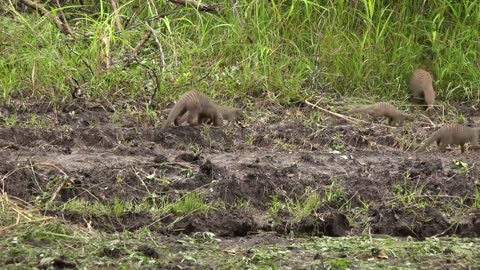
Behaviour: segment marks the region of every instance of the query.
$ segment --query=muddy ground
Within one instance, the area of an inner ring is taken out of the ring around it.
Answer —
[[[170,235],[208,231],[220,236],[241,237],[264,231],[272,231],[280,235],[293,233],[297,234],[339,236],[367,233],[422,238],[437,235],[452,235],[478,237],[480,233],[480,211],[470,207],[478,200],[480,152],[469,151],[462,155],[457,147],[441,154],[433,147],[427,153],[415,153],[411,150],[435,129],[422,118],[401,128],[387,128],[377,123],[353,125],[346,121],[317,111],[306,105],[287,109],[275,106],[257,107],[260,112],[250,112],[245,123],[221,128],[170,127],[164,131],[160,129],[162,119],[145,120],[118,108],[84,102],[77,102],[73,105],[55,105],[40,103],[21,105],[2,105],[1,113],[3,121],[0,131],[0,175],[2,191],[19,201],[35,204],[52,201],[49,207],[42,210],[45,215],[61,217],[70,222],[85,225],[88,220],[91,227],[108,232],[128,230],[133,231],[147,227],[151,230]],[[174,201],[192,191],[201,192],[209,203],[222,202],[226,206],[210,212],[192,214],[178,221],[176,213],[167,213],[159,217],[147,212],[138,211],[114,216],[88,214],[54,207],[73,199],[103,202],[110,202],[117,198],[142,202],[152,198],[152,194]],[[301,199],[306,190],[313,190],[325,198],[333,192],[335,198],[325,201],[318,210],[299,221],[287,209],[280,209],[276,218],[269,215],[273,195],[283,202]],[[467,106],[456,106],[473,123],[480,113]],[[316,127],[310,124],[308,118],[320,122]],[[441,120],[432,118],[436,124]],[[163,116],[169,111],[161,111]]]

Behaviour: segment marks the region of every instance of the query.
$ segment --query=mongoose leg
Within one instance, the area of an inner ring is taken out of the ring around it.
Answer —
[[[179,125],[180,125],[188,120],[189,114],[189,112],[184,113],[180,118],[180,116],[175,119],[175,120],[178,124]]]
[[[388,125],[392,126],[396,124],[396,121],[392,118],[389,117],[388,120]]]
[[[207,116],[200,114],[198,118],[198,124],[200,125],[205,123],[209,124],[210,120],[211,121]],[[185,122],[188,122],[189,114],[191,113],[187,112],[180,118],[180,116],[178,121],[180,125],[181,124]]]
[[[199,114],[197,110],[190,110],[187,122],[188,120],[189,125],[194,126],[198,126]]]
[[[461,152],[462,153],[466,152],[465,151],[465,144],[463,143],[460,144]]]
[[[181,125],[185,120],[188,114],[188,111],[185,109],[183,109],[180,113],[174,120],[174,125],[177,126]],[[185,119],[183,120],[180,119]]]
[[[446,144],[445,144],[441,142],[440,142],[439,146],[437,147],[439,147],[439,151],[444,152],[446,151]]]
[[[217,112],[214,117],[215,118],[211,119],[213,121],[213,125],[217,127],[222,127],[223,125],[223,118],[221,114]]]

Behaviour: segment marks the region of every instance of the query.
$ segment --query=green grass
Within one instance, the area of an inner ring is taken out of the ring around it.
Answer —
[[[180,216],[185,216],[196,213],[208,213],[206,212],[217,210],[223,207],[223,204],[219,202],[209,203],[206,202],[201,194],[194,192],[190,192],[176,200],[169,200],[165,197],[155,196],[144,201],[124,200],[117,198],[107,202],[93,201],[89,201],[81,199],[72,199],[58,206],[46,204],[47,207],[53,209],[58,209],[64,211],[74,211],[82,214],[91,215],[104,215],[116,217],[126,213],[132,213],[147,212],[155,216],[159,216],[170,213]]]
[[[75,264],[79,269],[126,269],[175,267],[203,269],[209,267],[221,269],[284,269],[289,266],[295,269],[345,269],[354,267],[364,269],[401,269],[438,268],[443,266],[462,267],[470,266],[474,268],[479,266],[479,250],[475,248],[479,243],[479,239],[457,238],[433,238],[422,241],[385,237],[370,238],[369,236],[347,237],[316,237],[299,239],[293,238],[283,241],[267,234],[252,236],[257,244],[217,238],[214,234],[206,232],[187,236],[178,236],[174,238],[153,233],[147,229],[131,232],[105,234],[90,228],[67,224],[56,218],[44,217],[34,210],[20,207],[2,195],[0,203],[0,261],[3,269],[21,269],[44,266],[53,269],[52,265],[59,259]],[[159,256],[154,258],[143,252],[146,246],[155,250]],[[375,250],[381,250],[388,258],[379,258]]]
[[[49,19],[33,14],[21,13],[5,2],[0,8],[9,14],[0,18],[0,42],[3,48],[0,52],[0,90],[3,100],[31,97],[58,100],[69,100],[71,90],[67,82],[72,78],[80,82],[86,95],[93,98],[146,101],[156,87],[155,82],[144,66],[135,63],[125,68],[124,58],[148,28],[143,24],[144,20],[164,11],[172,13],[166,17],[149,21],[162,47],[164,60],[153,36],[137,55],[141,63],[156,71],[159,82],[158,103],[168,101],[188,89],[194,81],[195,87],[216,98],[242,100],[249,96],[263,96],[273,101],[288,104],[319,92],[352,96],[368,95],[376,99],[389,99],[406,100],[408,93],[406,81],[413,68],[423,66],[433,72],[440,98],[448,101],[479,99],[480,79],[478,66],[480,7],[478,1],[403,1],[388,3],[370,0],[354,1],[325,1],[319,2],[303,0],[283,1],[238,0],[234,14],[229,1],[215,1],[225,7],[224,15],[218,16],[187,8],[172,11],[176,6],[165,1],[154,2],[132,1],[124,3],[118,11],[125,24],[133,15],[133,19],[122,32],[115,32],[113,13],[108,2],[85,1],[86,7],[64,6],[64,11],[75,34],[76,41],[66,39]],[[110,55],[113,63],[111,70],[105,71],[102,55]]]

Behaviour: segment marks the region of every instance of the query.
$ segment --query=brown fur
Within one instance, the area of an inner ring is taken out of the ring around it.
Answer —
[[[200,92],[196,91],[189,91],[181,96],[178,101],[175,105],[170,112],[166,121],[162,127],[164,129],[173,122],[177,126],[181,124],[180,120],[187,121],[190,125],[195,126],[200,123],[200,119],[207,118],[212,122],[214,126],[223,126],[223,119],[221,114],[211,100],[204,94]],[[187,117],[181,117],[185,115]]]
[[[221,115],[223,120],[227,120],[229,124],[234,121],[241,120],[243,117],[243,111],[240,109],[236,108],[232,108],[224,106],[219,106],[215,105],[216,108]],[[202,113],[199,117],[199,124],[203,124],[204,123],[209,124],[213,124],[213,120],[209,117],[206,115],[202,115]],[[179,125],[186,121],[188,116],[188,114],[184,114],[178,121]]]
[[[427,71],[422,69],[418,69],[413,72],[409,82],[409,87],[412,92],[412,96],[414,100],[423,100],[427,106],[427,111],[432,110],[435,100],[435,92],[433,88],[433,78],[431,74]]]
[[[349,113],[366,113],[374,118],[375,120],[381,117],[386,117],[388,120],[388,124],[393,126],[397,125],[401,126],[406,119],[413,120],[414,118],[412,115],[406,114],[399,111],[396,107],[389,103],[383,102],[373,104],[360,107],[350,110]]]
[[[458,124],[447,124],[438,130],[430,137],[423,142],[421,147],[419,147],[415,152],[423,151],[432,143],[435,141],[441,152],[445,152],[447,145],[460,145],[462,154],[465,150],[465,143],[470,142],[473,149],[479,149],[480,147],[478,144],[479,129],[465,126]]]

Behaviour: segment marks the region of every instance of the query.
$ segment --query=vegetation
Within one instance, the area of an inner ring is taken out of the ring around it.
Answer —
[[[480,207],[480,191],[477,184],[478,166],[467,156],[434,166],[423,159],[404,158],[396,173],[386,167],[377,185],[389,184],[386,190],[369,186],[362,181],[378,163],[354,160],[363,152],[346,153],[356,141],[370,151],[397,141],[393,131],[386,136],[374,129],[354,134],[353,129],[332,127],[329,132],[325,114],[315,111],[297,118],[306,123],[309,138],[324,135],[326,149],[319,160],[307,154],[295,160],[276,160],[272,168],[262,167],[263,157],[253,157],[256,153],[299,154],[310,141],[297,138],[297,123],[273,129],[266,122],[275,122],[281,113],[297,116],[305,112],[265,110],[246,117],[262,127],[238,130],[226,128],[221,132],[232,136],[219,137],[213,128],[204,125],[198,133],[158,134],[150,128],[159,120],[158,111],[184,91],[195,88],[224,103],[249,105],[258,99],[287,107],[319,95],[341,107],[345,98],[406,101],[409,95],[406,81],[414,68],[422,67],[433,72],[440,101],[480,101],[480,2],[471,0],[410,1],[342,0],[210,0],[197,7],[179,4],[182,0],[134,0],[32,1],[38,8],[26,7],[25,0],[0,1],[0,78],[2,137],[13,136],[13,140],[0,140],[0,150],[15,158],[0,163],[0,264],[10,269],[38,268],[121,269],[155,268],[282,269],[286,267],[325,269],[412,269],[456,266],[479,267],[478,239],[446,237],[424,239],[418,225],[448,220],[448,228],[437,235],[462,235],[453,231],[458,227],[468,227],[465,218]],[[114,107],[96,118],[76,109],[43,113],[25,109],[33,102],[73,104],[79,95],[94,103]],[[215,158],[220,159],[263,143],[268,145],[239,162],[242,172],[221,173],[230,168],[203,161],[204,147],[223,152]],[[372,235],[371,220],[376,218],[403,225],[401,229],[425,241],[418,241]],[[297,166],[329,168],[326,163],[340,167],[346,172],[297,175]],[[338,224],[356,237],[300,237],[302,233],[320,235]],[[404,151],[417,145],[415,134],[407,124],[398,143]],[[242,240],[224,238],[197,226],[212,220],[218,222],[210,230],[230,230]],[[157,156],[164,143],[193,154],[186,160],[177,159],[173,148]],[[343,182],[360,174],[355,180],[365,185],[364,198]],[[466,178],[461,190],[450,193],[449,189],[457,174]],[[437,179],[447,179],[445,187],[421,177],[438,170]],[[283,184],[270,181],[283,178],[296,182],[287,193]],[[60,165],[61,157],[48,164],[56,155],[69,157],[73,168]],[[85,164],[106,168],[101,174],[91,174]],[[7,191],[9,184],[26,198],[13,198]],[[71,150],[100,147],[88,156]],[[253,187],[243,188],[237,174],[243,174]],[[243,140],[239,148],[225,150],[219,143],[236,144]],[[295,227],[311,221],[309,230],[296,232]],[[456,121],[468,124],[468,115],[458,114]],[[202,143],[189,139],[192,134],[199,137]],[[294,168],[284,167],[288,161],[294,163]],[[101,190],[96,197],[89,189]],[[353,167],[341,167],[350,163],[359,163]],[[330,223],[323,223],[325,217],[332,217]],[[267,193],[267,201],[258,202]],[[349,163],[335,164],[340,159]]]
[[[190,236],[178,236],[175,242],[165,236],[160,236],[146,229],[133,233],[127,232],[111,234],[101,234],[96,231],[79,226],[62,224],[55,219],[39,215],[36,210],[23,208],[3,196],[0,199],[0,233],[6,236],[4,241],[0,241],[0,261],[5,269],[22,269],[34,267],[46,269],[71,268],[75,266],[79,269],[102,268],[130,269],[159,268],[174,268],[178,265],[184,267],[230,269],[280,269],[291,266],[295,269],[308,269],[312,267],[322,269],[344,269],[355,266],[364,269],[416,269],[424,267],[457,266],[478,266],[478,240],[470,239],[456,239],[434,238],[419,242],[410,240],[406,241],[389,237],[376,238],[362,237],[314,238],[302,239],[293,238],[288,241],[264,240],[253,248],[247,244],[239,243],[235,240],[221,239],[210,233],[201,233]]]
[[[72,79],[77,81],[87,96],[102,98],[124,97],[138,101],[147,100],[156,87],[155,73],[159,83],[156,101],[163,102],[188,88],[192,85],[214,96],[242,99],[248,96],[263,96],[282,103],[290,103],[319,92],[356,96],[368,95],[385,98],[407,99],[407,86],[405,82],[413,68],[421,66],[433,71],[440,97],[446,100],[470,100],[479,98],[480,72],[478,67],[480,44],[476,41],[480,33],[480,4],[476,1],[400,1],[387,3],[373,0],[349,1],[318,1],[296,0],[270,1],[214,1],[205,3],[217,7],[222,7],[220,14],[206,12],[190,7],[178,6],[168,1],[130,1],[122,3],[114,13],[109,2],[87,0],[82,7],[71,1],[60,8],[49,7],[54,14],[64,13],[74,34],[66,37],[48,17],[31,12],[22,12],[18,9],[20,1],[5,1],[0,7],[6,15],[0,18],[0,86],[3,100],[8,100],[14,97],[29,97],[62,100],[70,98]],[[145,34],[151,31],[150,26],[155,33],[138,52],[137,60],[128,65],[127,57]],[[122,25],[117,26],[117,15]]]

